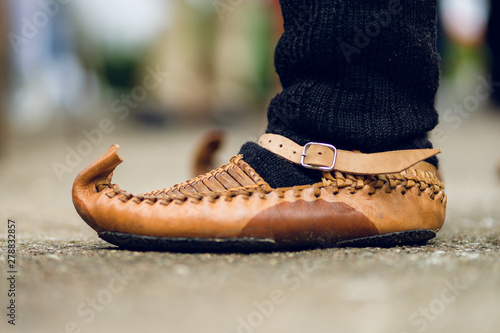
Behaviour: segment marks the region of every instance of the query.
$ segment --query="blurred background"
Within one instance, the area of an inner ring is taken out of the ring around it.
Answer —
[[[274,44],[279,36],[280,22],[272,1],[222,1],[216,2],[196,0],[176,1],[161,0],[57,1],[12,1],[3,2],[2,17],[3,52],[5,108],[2,113],[11,131],[28,135],[57,130],[71,134],[120,108],[118,104],[130,107],[130,115],[126,121],[156,127],[164,127],[179,121],[224,121],[244,117],[248,113],[262,113],[271,94],[277,89],[272,60]],[[145,93],[142,88],[144,79],[149,73],[148,68],[169,74]],[[131,98],[122,98],[135,92]],[[121,103],[113,104],[119,98]]]
[[[407,323],[408,315],[440,294],[444,280],[467,274],[476,284],[459,302],[452,304],[427,332],[492,332],[498,330],[498,253],[500,222],[500,106],[500,17],[498,0],[440,0],[439,51],[441,58],[441,86],[435,103],[442,120],[430,137],[436,147],[441,148],[440,167],[448,193],[448,212],[446,224],[433,247],[386,250],[339,250],[247,256],[150,254],[110,250],[78,216],[71,201],[71,185],[77,174],[117,142],[125,162],[116,169],[113,181],[132,193],[149,192],[192,178],[193,158],[207,130],[223,129],[227,137],[218,158],[222,165],[245,141],[256,140],[266,127],[266,105],[281,87],[273,66],[273,50],[283,28],[277,0],[2,0],[0,4],[0,220],[15,219],[19,245],[25,253],[20,260],[19,299],[24,315],[20,316],[21,332],[63,331],[67,321],[76,318],[75,309],[90,295],[94,295],[114,276],[110,269],[131,268],[136,278],[134,283],[109,306],[86,330],[96,332],[153,330],[168,321],[177,332],[197,331],[218,332],[235,330],[238,316],[253,311],[252,299],[261,300],[269,296],[270,288],[284,288],[280,277],[304,262],[324,258],[328,263],[314,275],[300,275],[303,287],[260,331],[275,332],[286,326],[288,332],[331,332],[331,327],[358,327],[359,332],[415,332]],[[309,321],[289,313],[298,313],[307,308]],[[463,317],[478,319],[473,326],[463,325]],[[6,240],[6,229],[0,229],[0,236]],[[156,288],[144,288],[143,280]]]
[[[74,135],[106,116],[119,116],[128,123],[164,128],[178,122],[229,122],[263,114],[270,99],[280,88],[273,66],[273,50],[282,30],[278,1],[272,0],[241,1],[165,0],[128,0],[88,1],[68,0],[24,1],[6,0],[2,2],[1,15],[2,42],[1,49],[3,109],[1,114],[7,134],[28,136],[43,133]],[[442,61],[443,98],[456,99],[468,94],[478,74],[498,76],[497,54],[500,47],[496,37],[498,28],[497,5],[486,0],[440,0],[439,48]],[[161,72],[161,81],[149,88],[143,85],[151,70]],[[499,93],[495,91],[492,95],[496,100]]]

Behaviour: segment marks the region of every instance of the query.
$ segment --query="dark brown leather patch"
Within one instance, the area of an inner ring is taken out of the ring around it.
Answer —
[[[243,229],[240,236],[245,237],[272,238],[278,243],[286,245],[316,245],[326,247],[342,240],[377,235],[378,230],[371,220],[363,214],[344,203],[334,202],[327,202],[319,199],[311,202],[302,200],[294,202],[282,202],[263,211],[253,218]]]

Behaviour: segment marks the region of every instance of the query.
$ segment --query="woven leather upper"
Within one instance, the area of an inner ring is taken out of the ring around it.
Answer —
[[[318,183],[284,188],[272,188],[243,160],[244,156],[235,156],[226,164],[210,172],[169,188],[136,195],[130,194],[111,182],[112,172],[122,160],[117,153],[118,146],[113,146],[106,154],[87,168],[76,178],[73,188],[73,201],[80,216],[96,231],[108,231],[160,237],[234,238],[247,237],[274,240],[277,245],[309,246],[322,241],[337,241],[399,231],[420,229],[439,230],[444,222],[446,202],[443,186],[432,171],[419,170],[410,168],[399,173],[372,175],[356,175],[337,171],[330,173],[325,172]]]

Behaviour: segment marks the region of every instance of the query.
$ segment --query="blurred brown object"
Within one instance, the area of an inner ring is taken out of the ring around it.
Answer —
[[[228,114],[232,117],[266,109],[267,104],[278,82],[278,78],[273,67],[272,56],[277,37],[274,30],[282,29],[282,25],[274,27],[280,16],[278,4],[275,0],[273,9],[269,0],[259,1],[223,1],[225,10],[215,10],[211,1],[171,1],[172,5],[169,11],[169,16],[173,13],[171,25],[161,36],[152,48],[147,58],[148,63],[155,64],[163,70],[168,71],[169,77],[161,86],[151,91],[151,96],[169,112],[190,122],[207,120],[213,118],[228,120]]]
[[[280,0],[273,0],[272,3],[274,15],[274,18],[276,33],[278,39],[283,34],[284,30],[283,23],[283,19],[281,11],[281,7],[279,1]]]
[[[197,149],[194,156],[193,168],[194,176],[202,175],[214,169],[219,166],[214,158],[217,152],[220,148],[224,140],[225,134],[224,130],[212,130],[203,135],[203,136],[199,142]]]
[[[210,15],[204,10],[202,5],[198,5],[192,1],[171,1],[171,11],[176,14],[172,17],[171,27],[157,42],[152,51],[151,58],[147,62],[155,64],[163,70],[168,71],[169,77],[162,85],[151,91],[153,97],[168,109],[173,114],[191,120],[201,120],[209,116],[213,111],[213,69],[211,65],[213,61],[213,48],[217,18],[215,14]]]
[[[488,15],[487,6],[479,1],[459,1],[449,0],[447,1],[441,1],[441,14],[440,18],[442,23],[443,30],[447,37],[456,44],[465,47],[479,47],[484,43],[486,35],[488,19]]]
[[[5,142],[7,129],[5,122],[5,111],[6,107],[5,94],[7,83],[7,74],[6,70],[7,68],[6,64],[7,60],[7,16],[7,6],[5,1],[1,1],[0,4],[0,154],[3,150],[3,147]]]

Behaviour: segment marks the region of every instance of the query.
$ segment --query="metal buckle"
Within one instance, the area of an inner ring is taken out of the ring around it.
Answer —
[[[301,159],[300,164],[304,167],[310,169],[320,170],[325,171],[332,171],[335,165],[337,156],[337,150],[335,146],[329,144],[313,142],[309,142],[304,146],[303,151],[301,155]],[[304,162],[306,155],[307,150],[310,145],[318,145],[326,147],[330,149],[334,152],[333,160],[331,165],[330,167],[318,166],[311,165]]]

